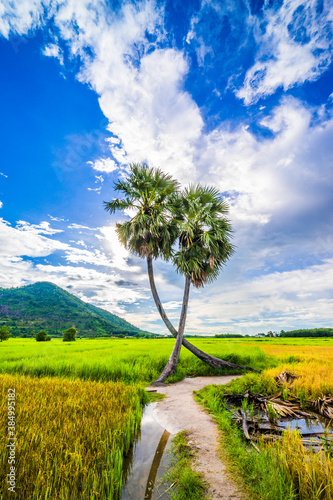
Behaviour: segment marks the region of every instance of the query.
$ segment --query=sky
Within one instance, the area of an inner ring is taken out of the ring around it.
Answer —
[[[142,162],[171,174],[184,186],[194,182],[217,187],[229,204],[236,251],[215,282],[202,289],[191,289],[186,334],[256,333],[314,327],[332,327],[333,305],[333,29],[333,0],[175,0],[171,1],[45,0],[0,0],[0,49],[1,67],[0,90],[0,287],[17,287],[40,281],[50,281],[83,299],[122,317],[143,329],[162,334],[167,332],[157,313],[150,293],[145,261],[135,257],[119,244],[115,230],[115,222],[129,220],[126,214],[109,215],[102,204],[115,198],[114,181],[126,177],[131,162]],[[185,280],[167,263],[155,261],[156,284],[168,315],[177,327]]]

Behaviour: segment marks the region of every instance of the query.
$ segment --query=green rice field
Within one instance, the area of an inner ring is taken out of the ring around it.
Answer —
[[[72,343],[64,343],[59,338],[43,344],[32,339],[10,339],[0,344],[0,383],[2,394],[0,409],[4,430],[1,434],[0,472],[1,480],[0,498],[13,498],[5,483],[8,470],[7,429],[8,403],[7,399],[8,389],[15,389],[15,423],[16,483],[15,498],[37,500],[52,499],[97,499],[118,500],[121,492],[123,457],[133,440],[139,426],[143,407],[149,398],[143,389],[158,376],[165,364],[173,347],[174,339],[80,339]],[[331,390],[329,380],[332,374],[333,339],[199,339],[190,340],[199,348],[213,355],[235,363],[250,366],[264,372],[260,375],[251,374],[244,377],[263,388],[268,387],[281,366],[288,367],[302,374],[300,386],[319,393],[323,389],[313,379],[313,367],[316,363],[323,368],[322,378],[328,377],[325,393],[329,394]],[[188,376],[238,373],[234,370],[213,370],[183,348],[177,372],[168,382],[174,382]],[[206,407],[215,409],[216,392],[206,392],[204,399]]]

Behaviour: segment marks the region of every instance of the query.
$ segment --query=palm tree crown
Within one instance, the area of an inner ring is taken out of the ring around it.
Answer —
[[[130,208],[135,209],[136,213],[131,220],[116,225],[119,239],[125,247],[141,257],[156,257],[161,256],[167,260],[170,256],[171,249],[177,237],[177,230],[171,216],[171,202],[179,186],[177,182],[169,175],[164,173],[159,169],[149,168],[143,164],[131,164],[130,169],[130,175],[126,180],[115,183],[115,190],[124,193],[124,199],[115,199],[110,202],[104,202],[106,210],[113,214],[116,210],[124,210]]]
[[[214,280],[225,263],[233,253],[235,247],[229,242],[232,232],[231,224],[225,216],[228,212],[228,206],[215,188],[197,185],[193,185],[185,189],[174,204],[174,217],[177,222],[179,234],[179,250],[173,256],[178,272],[190,277],[192,284],[196,287],[204,286],[205,282],[210,282]]]

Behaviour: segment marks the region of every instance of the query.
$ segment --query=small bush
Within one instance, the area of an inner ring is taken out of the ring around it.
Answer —
[[[41,330],[41,331],[37,333],[35,337],[36,341],[50,341],[51,339],[51,337],[47,335],[46,331],[45,330]]]
[[[0,340],[1,342],[7,340],[8,340],[9,337],[11,337],[10,329],[5,325],[0,329]]]
[[[76,328],[72,327],[66,330],[63,335],[63,341],[75,341],[76,339],[75,337],[77,332]]]

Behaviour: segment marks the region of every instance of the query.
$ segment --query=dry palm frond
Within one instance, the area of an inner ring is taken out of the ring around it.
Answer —
[[[329,397],[325,396],[322,398],[318,398],[313,401],[312,402],[312,407],[316,412],[325,417],[331,419],[333,419],[333,397]]]
[[[295,372],[285,371],[284,371],[279,374],[279,375],[275,377],[276,382],[281,386],[283,386],[285,383],[289,385],[292,385],[295,379],[299,378],[298,376],[293,373]]]

